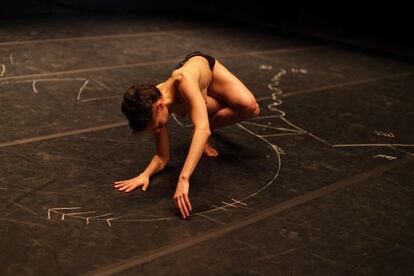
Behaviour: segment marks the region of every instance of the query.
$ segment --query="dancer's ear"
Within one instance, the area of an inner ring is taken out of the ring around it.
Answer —
[[[156,108],[157,106],[157,110],[159,110],[165,107],[165,106],[162,100],[161,100],[157,103]]]

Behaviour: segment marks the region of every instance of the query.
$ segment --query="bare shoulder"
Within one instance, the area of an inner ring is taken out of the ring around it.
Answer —
[[[181,83],[184,79],[198,81],[198,80],[200,76],[200,69],[195,66],[184,66],[180,68],[176,70],[175,70],[171,73],[171,77],[174,81],[176,83]]]

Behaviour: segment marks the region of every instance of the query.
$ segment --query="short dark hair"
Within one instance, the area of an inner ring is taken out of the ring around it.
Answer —
[[[142,131],[146,128],[153,118],[152,108],[152,104],[161,98],[161,94],[159,90],[155,85],[147,84],[143,84],[139,85],[133,85],[127,89],[124,95],[123,100],[121,107],[121,111],[122,111],[129,121],[129,125],[132,129],[134,133]]]

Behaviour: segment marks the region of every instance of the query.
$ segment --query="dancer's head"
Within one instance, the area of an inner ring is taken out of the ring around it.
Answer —
[[[155,85],[145,84],[140,85],[134,85],[127,89],[124,96],[121,108],[122,111],[129,121],[129,125],[132,129],[134,133],[146,130],[156,130],[166,125],[169,118],[168,107],[164,104],[160,90]]]

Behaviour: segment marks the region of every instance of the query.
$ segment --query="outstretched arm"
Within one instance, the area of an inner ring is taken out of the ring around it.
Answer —
[[[183,218],[186,218],[191,210],[191,204],[188,197],[189,187],[189,180],[202,155],[206,143],[211,133],[210,131],[208,115],[206,105],[199,88],[198,79],[199,75],[199,71],[191,71],[187,72],[181,73],[177,78],[178,82],[178,90],[183,98],[191,108],[191,117],[194,127],[194,132],[188,154],[179,177],[176,191],[174,198],[176,205],[181,211]]]
[[[194,132],[189,151],[180,175],[180,178],[189,179],[191,176],[198,162],[201,157],[206,143],[210,135],[209,120],[206,105],[199,88],[197,74],[195,73],[189,74],[183,73],[178,87],[181,95],[190,107],[191,119],[194,126]]]

